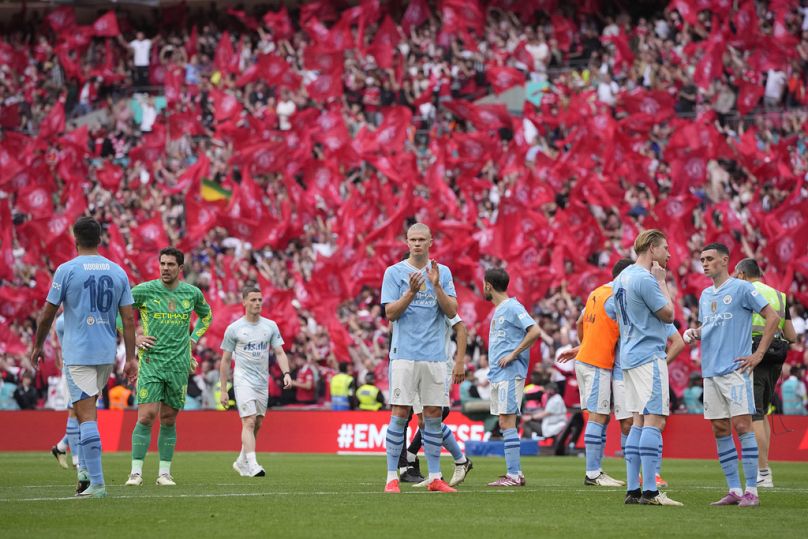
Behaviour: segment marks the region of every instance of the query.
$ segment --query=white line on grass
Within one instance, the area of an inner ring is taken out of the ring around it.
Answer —
[[[386,493],[380,491],[374,492],[363,491],[359,492],[329,491],[315,491],[311,492],[297,491],[279,492],[243,493],[197,494],[155,495],[132,496],[130,495],[114,496],[110,497],[111,500],[122,499],[185,498],[217,498],[240,497],[278,496],[301,495],[333,496],[337,495],[342,496],[348,495],[361,496],[371,495],[369,496],[386,495]],[[82,499],[75,496],[69,497],[47,497],[25,498],[0,498],[0,502],[25,502],[48,501],[75,500]],[[457,492],[457,494],[501,494],[519,492],[515,490],[477,491],[466,490]],[[402,492],[402,494],[420,494],[428,492],[426,491],[413,491],[409,492]]]

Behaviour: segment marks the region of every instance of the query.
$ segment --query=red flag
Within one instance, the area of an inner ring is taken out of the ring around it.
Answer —
[[[214,62],[216,69],[224,73],[238,73],[239,67],[239,56],[234,52],[232,41],[228,32],[223,32],[216,48]]]
[[[701,59],[698,63],[693,78],[694,82],[701,88],[706,88],[722,75],[723,69],[723,55],[727,44],[718,38],[711,38],[712,43],[708,45]]]
[[[429,19],[430,13],[426,0],[414,0],[409,3],[401,21],[401,25],[403,30],[406,35],[410,34],[412,29],[417,27]]]
[[[149,220],[140,223],[130,229],[134,250],[143,253],[149,253],[150,258],[161,249],[169,244],[168,237],[161,217],[159,215]]]
[[[59,34],[75,25],[76,21],[75,12],[73,6],[60,6],[49,13],[46,17],[48,23],[56,34]]]
[[[699,9],[697,5],[697,0],[672,0],[667,8],[677,10],[682,17],[684,21],[691,25],[695,26],[699,23],[698,18]]]
[[[117,263],[126,269],[126,244],[122,235],[118,227],[114,222],[110,222],[107,228],[107,244],[104,248],[104,256]]]
[[[490,64],[486,66],[486,78],[496,93],[499,94],[515,86],[525,84],[525,75],[521,72],[511,67],[506,67]]]
[[[10,281],[14,279],[14,273],[13,234],[14,228],[10,205],[9,201],[0,201],[0,280],[6,280]]]
[[[440,4],[440,10],[442,22],[442,30],[447,33],[452,34],[464,34],[469,29],[473,29],[477,32],[478,36],[482,36],[485,24],[485,14],[479,0],[443,0]]]
[[[95,37],[115,37],[120,35],[117,19],[114,11],[110,10],[100,17],[93,23],[92,27]]]
[[[15,158],[4,146],[0,146],[0,186],[12,181],[17,174],[24,171],[24,166],[19,162]]]
[[[63,100],[61,98],[53,106],[42,121],[39,131],[39,138],[44,140],[61,134],[65,129],[65,120],[66,120]]]
[[[737,102],[737,107],[740,114],[744,115],[748,114],[756,108],[760,101],[764,93],[764,87],[759,84],[754,84],[742,79],[738,82],[739,90]]]
[[[221,90],[215,89],[210,92],[214,105],[214,117],[217,123],[221,123],[226,121],[235,119],[241,114],[243,107],[235,96]]]
[[[368,51],[374,58],[378,66],[385,69],[390,69],[393,65],[393,60],[395,48],[401,40],[401,35],[398,29],[388,14],[377,31],[372,44]]]
[[[30,184],[19,191],[15,207],[23,213],[28,214],[34,219],[39,219],[49,217],[53,212],[53,203],[51,197],[51,192],[44,186],[34,184]]]
[[[102,186],[107,190],[114,193],[118,191],[123,177],[123,172],[121,168],[109,161],[104,161],[104,165],[96,170],[96,175]]]
[[[257,31],[259,27],[259,23],[252,17],[246,14],[244,10],[237,10],[233,8],[228,8],[226,12],[227,14],[232,16],[237,19],[247,28],[252,31]]]
[[[292,24],[289,18],[286,6],[283,6],[279,12],[268,11],[263,17],[263,21],[266,26],[272,30],[273,36],[279,39],[290,39],[294,34]]]

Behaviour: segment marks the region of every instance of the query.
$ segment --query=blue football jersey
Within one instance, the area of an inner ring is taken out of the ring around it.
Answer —
[[[536,323],[522,304],[514,298],[509,298],[497,306],[492,317],[489,334],[489,368],[488,379],[492,382],[497,382],[522,378],[526,378],[529,361],[529,349],[521,352],[514,361],[502,368],[498,365],[498,361],[515,350],[524,338],[528,328]]]
[[[117,344],[116,319],[119,307],[134,304],[127,276],[120,266],[99,255],[77,257],[57,267],[47,299],[50,304],[64,306],[64,334],[61,342],[64,365],[101,365],[114,363]]]
[[[657,358],[664,358],[667,338],[666,324],[656,317],[655,313],[666,305],[667,301],[656,280],[650,272],[641,266],[635,264],[625,269],[613,282],[613,293],[606,304],[615,312],[620,330],[620,360],[622,369],[636,368]]]
[[[409,287],[409,274],[419,271],[423,272],[425,282],[398,320],[392,321],[392,336],[390,354],[390,360],[401,359],[420,361],[446,361],[446,326],[445,317],[438,304],[436,294],[427,276],[428,264],[426,268],[419,270],[405,260],[386,268],[382,284],[381,303],[385,305],[400,299]],[[440,284],[447,296],[457,297],[451,273],[448,267],[438,264]]]
[[[701,350],[702,374],[704,378],[724,375],[736,370],[738,365],[735,359],[750,355],[752,350],[752,339],[751,330],[753,313],[761,311],[768,303],[751,283],[736,278],[730,278],[718,288],[712,286],[707,288],[702,292],[699,302],[699,319],[701,323]]]

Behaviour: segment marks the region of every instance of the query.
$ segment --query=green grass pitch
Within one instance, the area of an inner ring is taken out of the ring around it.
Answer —
[[[669,496],[684,503],[685,507],[624,506],[622,490],[583,486],[584,460],[573,457],[523,457],[527,487],[496,490],[485,485],[505,471],[502,458],[476,458],[473,469],[457,494],[428,493],[404,484],[401,495],[383,495],[385,464],[384,457],[258,454],[269,475],[264,478],[241,478],[231,469],[234,453],[177,453],[173,469],[177,487],[156,487],[157,456],[151,453],[146,462],[143,487],[123,487],[129,468],[129,454],[111,453],[103,456],[109,495],[106,499],[73,499],[75,473],[60,468],[48,452],[36,453],[0,453],[0,538],[77,537],[168,537],[221,538],[372,537],[442,538],[449,537],[752,537],[764,539],[772,534],[782,537],[805,537],[808,521],[808,463],[773,463],[776,489],[762,491],[760,508],[708,507],[727,490],[717,461],[667,460],[662,473],[670,483]],[[607,459],[605,470],[616,477],[625,476],[622,460]],[[445,476],[453,471],[449,458],[442,461]]]

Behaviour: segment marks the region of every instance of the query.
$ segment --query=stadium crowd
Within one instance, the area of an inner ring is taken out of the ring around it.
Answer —
[[[369,371],[386,390],[388,326],[377,300],[384,268],[404,255],[403,227],[417,219],[432,227],[437,259],[453,269],[462,315],[470,327],[468,369],[485,370],[488,306],[478,294],[483,269],[504,262],[514,277],[511,291],[534,313],[544,333],[531,359],[539,381],[564,381],[573,374],[553,362],[559,352],[577,342],[574,325],[587,292],[606,279],[611,262],[628,255],[638,230],[656,227],[667,232],[672,250],[669,278],[676,297],[680,330],[694,325],[698,293],[709,284],[697,262],[701,245],[718,239],[731,247],[734,262],[747,255],[761,261],[768,283],[787,292],[799,342],[791,347],[790,364],[807,365],[808,250],[807,158],[808,10],[795,1],[679,0],[620,12],[611,2],[499,1],[417,0],[404,5],[366,0],[352,7],[324,1],[278,11],[195,9],[179,3],[141,19],[121,11],[94,14],[92,24],[80,24],[71,7],[21,13],[0,36],[0,367],[7,389],[22,378],[21,362],[29,349],[36,316],[56,266],[74,255],[68,227],[80,214],[92,213],[106,228],[105,254],[125,266],[134,283],[156,277],[158,248],[171,243],[186,250],[185,280],[200,287],[213,308],[214,324],[195,351],[201,364],[189,392],[191,406],[216,407],[219,347],[225,327],[242,313],[239,288],[250,281],[263,288],[268,316],[278,321],[296,377],[293,389],[281,392],[276,374],[270,392],[274,403],[322,404],[339,362],[348,362],[361,385]],[[672,388],[681,395],[699,364],[697,347],[671,365]],[[52,358],[33,380],[41,405],[54,402],[55,367]],[[512,99],[524,87],[524,109],[516,113]],[[0,404],[14,401],[0,386]],[[476,376],[479,395],[486,377]]]

